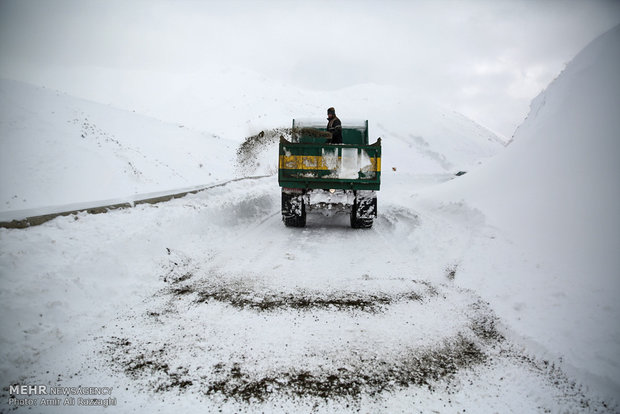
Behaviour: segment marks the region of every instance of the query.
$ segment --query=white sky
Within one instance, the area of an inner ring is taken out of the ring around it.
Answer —
[[[527,113],[529,103],[588,42],[620,22],[620,1],[490,1],[147,1],[87,0],[65,1],[0,0],[0,76],[37,83],[51,67],[104,67],[119,70],[143,70],[178,73],[192,73],[207,65],[230,65],[249,68],[271,78],[311,90],[332,90],[360,83],[390,84],[410,90],[412,94],[432,99],[457,110],[506,137],[510,137]],[[115,85],[95,85],[109,89]]]

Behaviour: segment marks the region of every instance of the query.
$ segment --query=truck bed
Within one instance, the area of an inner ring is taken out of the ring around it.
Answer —
[[[329,189],[380,190],[381,163],[381,139],[371,145],[349,144],[302,143],[294,143],[282,138],[279,145],[279,183],[281,187],[305,189]]]

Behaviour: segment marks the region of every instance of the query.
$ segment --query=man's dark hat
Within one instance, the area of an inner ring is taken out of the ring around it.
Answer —
[[[335,109],[332,107],[331,107],[327,109],[327,113],[328,115],[331,114],[335,115]]]

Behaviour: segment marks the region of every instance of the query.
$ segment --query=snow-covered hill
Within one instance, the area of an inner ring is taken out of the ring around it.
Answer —
[[[38,208],[42,215],[46,207],[103,200],[124,200],[131,196],[207,184],[234,177],[235,149],[243,139],[266,128],[289,127],[293,117],[323,116],[327,102],[342,109],[341,119],[370,119],[372,139],[382,136],[385,148],[384,165],[392,172],[414,172],[418,174],[449,174],[470,168],[481,159],[491,156],[503,149],[503,142],[492,133],[461,115],[432,104],[420,102],[402,95],[398,90],[370,85],[352,88],[331,94],[307,92],[277,84],[265,78],[253,78],[251,73],[224,71],[219,78],[210,77],[179,79],[179,92],[187,93],[172,114],[162,114],[188,120],[206,132],[200,132],[183,124],[170,124],[107,106],[75,98],[59,92],[6,80],[0,81],[0,209],[6,218],[24,218],[9,212]],[[254,156],[262,160],[260,170],[243,170],[244,174],[273,174],[276,164],[276,145],[262,147]],[[193,82],[198,91],[212,91],[198,96],[190,86]],[[220,82],[219,89],[214,90],[213,82]]]
[[[466,200],[467,204],[483,212],[488,222],[505,233],[514,244],[498,257],[497,252],[485,245],[488,256],[474,261],[494,263],[493,272],[480,274],[478,266],[467,272],[467,285],[492,297],[500,312],[520,334],[541,345],[550,352],[561,356],[583,376],[612,394],[620,395],[620,326],[617,322],[620,311],[620,186],[617,181],[620,176],[620,76],[620,25],[595,40],[574,58],[559,77],[532,102],[530,114],[516,132],[513,141],[505,151],[474,172],[434,190],[434,197],[444,200]],[[530,271],[525,271],[518,263],[529,262]],[[519,258],[523,250],[527,259]]]
[[[231,176],[235,144],[219,137],[190,130],[180,125],[169,124],[121,110],[71,97],[60,92],[2,79],[0,86],[0,210],[4,212],[83,202],[124,198],[128,196],[210,183]]]

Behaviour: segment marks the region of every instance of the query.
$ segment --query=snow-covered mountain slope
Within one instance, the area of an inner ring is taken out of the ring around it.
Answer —
[[[354,120],[369,120],[369,137],[372,142],[380,136],[383,140],[383,158],[384,172],[427,174],[450,174],[473,168],[480,160],[490,157],[503,150],[505,141],[492,132],[462,115],[432,102],[417,97],[407,90],[376,84],[363,84],[332,91],[310,91],[272,80],[251,71],[232,68],[212,69],[207,72],[177,79],[176,89],[169,88],[169,99],[176,104],[169,106],[164,98],[159,109],[140,105],[146,113],[159,118],[171,115],[168,106],[175,108],[175,116],[190,125],[205,130],[216,130],[218,134],[234,140],[253,135],[261,131],[290,126],[293,118],[312,118],[326,121],[326,108],[334,106],[339,117],[345,124]],[[256,154],[263,160],[262,165],[272,164],[275,147],[265,147],[262,155]],[[164,74],[151,74],[153,83],[166,81]],[[265,168],[258,173],[268,173],[271,168]],[[185,91],[194,91],[187,94],[188,100],[184,102]]]
[[[473,173],[431,191],[441,200],[465,200],[468,205],[482,211],[490,224],[504,232],[515,243],[497,258],[498,252],[485,244],[489,256],[477,260],[496,264],[492,273],[485,273],[468,272],[466,284],[492,297],[500,312],[520,334],[536,342],[552,353],[563,356],[566,363],[599,386],[605,383],[612,395],[620,395],[620,326],[617,322],[620,312],[620,187],[618,180],[620,176],[620,76],[620,27],[616,27],[594,41],[575,57],[558,78],[532,102],[531,112],[506,150]],[[528,260],[530,272],[520,268]],[[509,266],[517,266],[517,272]]]
[[[169,124],[121,110],[75,98],[59,92],[12,81],[0,80],[0,211],[9,211],[100,200],[117,199],[132,195],[174,189],[213,182],[232,176],[235,144],[219,137],[190,130],[180,125]]]
[[[384,147],[382,164],[388,172],[394,168],[399,172],[419,175],[428,174],[455,173],[461,170],[470,170],[480,161],[503,151],[504,141],[493,133],[462,115],[431,102],[423,101],[400,90],[369,85],[359,85],[332,93],[332,99],[338,107],[346,108],[352,104],[356,111],[351,111],[354,118],[368,118],[372,137],[382,137]],[[341,114],[341,119],[347,119]]]
[[[0,210],[4,212],[110,199],[121,200],[129,196],[205,184],[233,177],[239,171],[234,168],[236,146],[246,137],[258,133],[263,129],[289,127],[294,117],[323,117],[327,105],[336,105],[342,119],[370,119],[371,140],[383,137],[384,163],[388,173],[451,174],[471,168],[481,159],[491,156],[503,149],[503,142],[491,132],[460,115],[430,103],[419,102],[396,89],[371,85],[359,86],[335,92],[308,92],[278,84],[250,72],[229,70],[218,72],[219,76],[188,77],[176,79],[178,95],[151,98],[161,100],[161,112],[152,111],[166,119],[186,119],[203,133],[179,123],[171,124],[69,96],[59,92],[6,80],[0,82]],[[275,139],[271,145],[262,147],[254,156],[261,160],[259,169],[243,170],[242,174],[272,174],[277,166]]]
[[[409,178],[413,175],[420,176],[442,176],[447,179],[460,171],[467,171],[478,166],[482,161],[493,156],[504,149],[505,142],[490,131],[461,115],[430,102],[423,102],[409,96],[405,96],[399,90],[373,85],[358,85],[358,86],[334,92],[319,99],[309,94],[311,101],[333,102],[336,108],[342,108],[348,112],[339,115],[344,123],[368,119],[369,123],[369,139],[372,143],[378,138],[382,138],[382,176],[390,176],[396,180]],[[273,154],[277,152],[277,139],[273,139],[271,144],[258,148],[253,155],[258,161],[260,168],[250,171],[255,174],[270,174],[277,168]],[[316,119],[320,123],[320,116],[325,110],[319,102],[304,109],[299,108],[296,117],[301,113],[315,114]],[[273,130],[275,138],[280,135],[277,129]],[[288,124],[282,125],[290,127],[290,119]],[[306,100],[305,96],[300,100]]]

